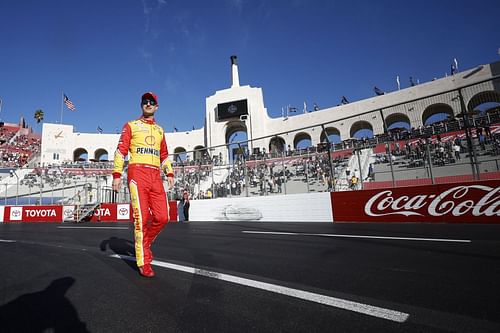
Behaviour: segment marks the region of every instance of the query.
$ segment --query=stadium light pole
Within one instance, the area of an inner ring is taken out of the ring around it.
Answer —
[[[15,204],[18,205],[19,186],[19,178],[15,171],[14,170],[10,170],[10,175],[11,177],[15,176],[16,178],[16,197]]]

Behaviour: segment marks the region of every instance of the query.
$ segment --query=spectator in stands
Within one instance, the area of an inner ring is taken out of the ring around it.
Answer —
[[[350,188],[351,190],[355,190],[357,189],[358,179],[355,174],[353,174],[350,180]]]
[[[375,179],[373,164],[371,163],[370,162],[369,167],[367,179],[372,180],[370,181],[374,181],[374,177]]]
[[[461,159],[460,155],[461,149],[460,145],[459,145],[455,142],[453,146],[453,149],[456,161],[460,160]]]

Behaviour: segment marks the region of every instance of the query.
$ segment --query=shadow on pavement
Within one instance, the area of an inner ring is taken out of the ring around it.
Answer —
[[[117,255],[123,255],[133,257],[135,257],[135,253],[134,242],[124,239],[118,238],[113,236],[108,239],[102,241],[100,245],[100,251],[106,251],[107,247]],[[138,271],[137,266],[135,262],[130,260],[122,259],[125,263],[133,269],[133,270]]]
[[[53,281],[44,290],[37,292],[23,295],[4,305],[0,306],[0,332],[89,332],[86,327],[86,324],[80,320],[76,309],[71,302],[65,295],[75,282],[75,279],[71,277],[64,277]]]

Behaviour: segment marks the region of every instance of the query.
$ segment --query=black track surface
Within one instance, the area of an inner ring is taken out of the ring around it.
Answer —
[[[133,261],[110,257],[114,254],[133,256],[133,237],[131,224],[64,224],[40,223],[0,224],[0,332],[446,332],[500,332],[500,225],[410,224],[246,223],[231,223],[192,222],[180,224],[169,224],[153,246],[155,260],[198,268],[353,301],[409,314],[408,320],[400,323],[203,276],[155,266],[156,278],[150,279],[140,277]],[[304,235],[250,234],[241,231],[285,232],[423,238],[470,239],[470,243],[327,237]]]

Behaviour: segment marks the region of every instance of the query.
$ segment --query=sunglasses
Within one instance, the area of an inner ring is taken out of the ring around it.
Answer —
[[[157,105],[156,101],[149,99],[143,99],[141,103],[143,105],[148,105],[148,104],[152,106],[153,106]]]

